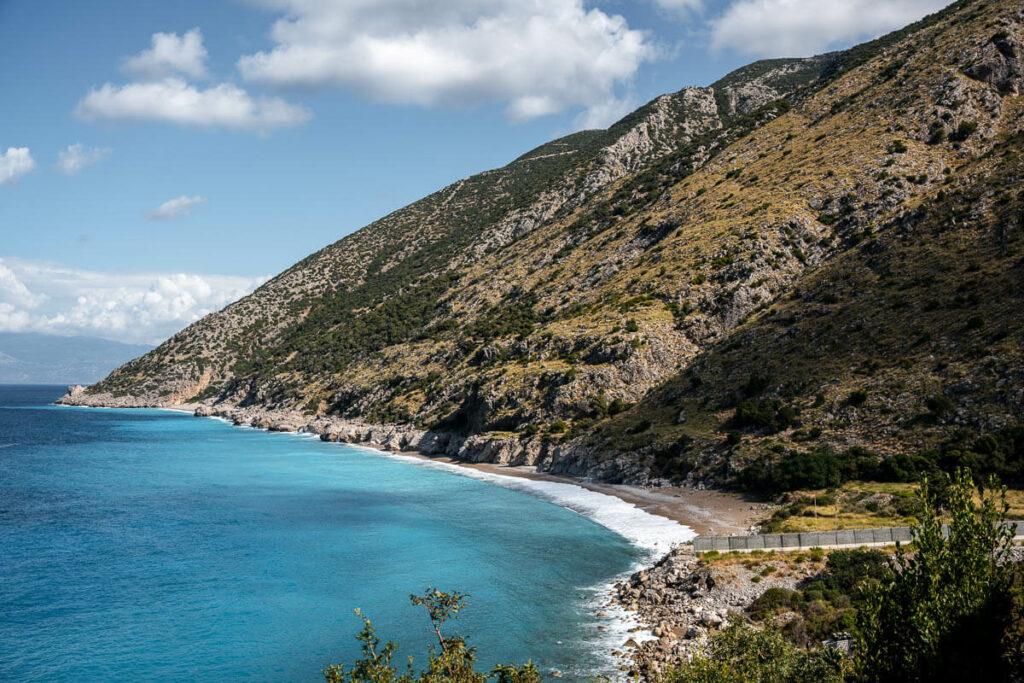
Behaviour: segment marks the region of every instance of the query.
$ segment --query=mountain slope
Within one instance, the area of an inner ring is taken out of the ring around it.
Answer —
[[[352,366],[382,351],[410,341],[453,317],[445,296],[472,286],[464,271],[480,259],[499,252],[544,225],[563,225],[569,217],[621,178],[630,177],[662,160],[699,165],[737,131],[749,129],[748,113],[785,93],[774,89],[773,68],[757,73],[757,88],[746,93],[743,81],[731,86],[735,101],[720,109],[713,89],[688,88],[655,100],[606,131],[584,131],[544,145],[504,167],[460,181],[369,226],[307,258],[239,302],[181,332],[151,354],[121,369],[93,391],[134,396],[150,402],[179,401],[199,395],[234,400],[273,401],[285,405],[322,395],[327,404],[337,403],[330,393],[345,390]],[[778,65],[783,71],[782,85],[791,88],[817,77],[821,60],[787,60]]]
[[[964,0],[910,28],[845,52],[802,60],[770,60],[742,68],[707,89],[691,88],[655,100],[606,131],[587,131],[542,146],[505,167],[456,183],[316,253],[236,304],[195,324],[75,399],[95,403],[163,404],[197,400],[221,407],[252,406],[399,424],[445,433],[451,454],[535,463],[552,470],[635,481],[662,476],[734,479],[797,446],[867,447],[888,455],[949,443],[957,429],[1001,430],[1021,422],[1020,202],[1017,153],[1022,122],[1022,9],[1015,3]],[[987,378],[980,393],[950,388],[964,377]],[[924,396],[933,398],[941,413],[915,420]],[[978,268],[967,275],[941,269],[960,260]],[[999,336],[981,350],[978,334]],[[887,400],[898,387],[906,399]]]

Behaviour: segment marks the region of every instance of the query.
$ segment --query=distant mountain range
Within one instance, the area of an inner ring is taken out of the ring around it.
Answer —
[[[29,333],[0,333],[0,384],[83,384],[95,382],[107,375],[110,371],[126,362],[151,350],[151,346],[127,344],[92,337],[68,337]]]
[[[444,435],[447,452],[457,458],[533,464],[547,470],[615,481],[696,481],[770,487],[793,468],[834,467],[837,461],[809,456],[829,452],[863,470],[885,465],[887,478],[902,477],[902,458],[935,452],[954,465],[965,452],[1003,453],[1024,431],[1024,61],[1024,14],[1018,1],[962,0],[912,26],[840,53],[751,63],[705,88],[688,88],[659,97],[605,130],[580,132],[546,144],[495,170],[454,183],[311,255],[241,300],[193,324],[148,354],[120,368],[76,400],[98,404],[165,405],[202,402],[213,409],[243,407],[414,428]]]

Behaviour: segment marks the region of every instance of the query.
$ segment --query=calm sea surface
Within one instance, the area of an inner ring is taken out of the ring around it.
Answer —
[[[401,643],[400,656],[423,653],[431,638],[425,614],[406,597],[431,585],[471,593],[470,606],[452,627],[478,647],[484,664],[533,658],[543,669],[558,668],[572,681],[605,667],[609,623],[593,616],[597,588],[643,559],[643,551],[589,518],[544,499],[482,481],[353,448],[285,434],[271,434],[164,411],[59,408],[49,405],[64,388],[0,386],[0,681],[223,680],[316,681],[326,663],[351,660],[357,653],[355,606],[370,615],[382,636]]]

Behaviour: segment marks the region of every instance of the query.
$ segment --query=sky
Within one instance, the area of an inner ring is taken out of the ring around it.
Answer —
[[[502,165],[550,139],[584,128],[604,127],[652,98],[688,85],[708,85],[733,69],[760,58],[811,55],[868,40],[942,8],[946,0],[222,0],[0,0],[0,331],[31,331],[154,343],[237,298],[306,255],[459,178]]]

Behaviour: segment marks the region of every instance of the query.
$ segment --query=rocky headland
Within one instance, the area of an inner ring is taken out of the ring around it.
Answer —
[[[774,587],[793,589],[820,571],[821,567],[813,562],[793,562],[790,558],[752,557],[744,561],[726,562],[703,562],[693,553],[691,545],[675,548],[651,567],[640,570],[615,585],[610,603],[637,615],[653,637],[628,641],[624,654],[629,662],[629,673],[644,680],[657,680],[659,673],[672,664],[689,657],[706,645],[712,634],[732,623],[745,621],[744,611],[767,589]]]

